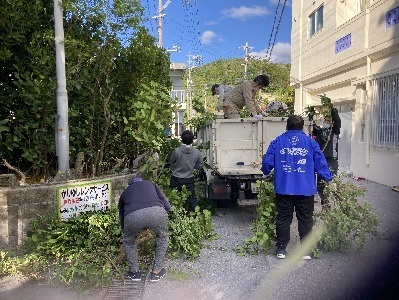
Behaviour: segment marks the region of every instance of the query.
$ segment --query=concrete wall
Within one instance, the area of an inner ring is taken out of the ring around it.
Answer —
[[[0,247],[4,248],[15,247],[20,245],[28,230],[30,221],[38,216],[42,216],[48,214],[57,214],[57,200],[56,193],[58,187],[70,184],[79,184],[81,183],[88,184],[102,180],[111,180],[112,186],[111,205],[118,203],[119,197],[123,190],[127,187],[129,178],[133,176],[132,174],[118,176],[99,178],[89,181],[74,181],[64,182],[57,184],[39,184],[23,186],[7,187],[0,187]]]

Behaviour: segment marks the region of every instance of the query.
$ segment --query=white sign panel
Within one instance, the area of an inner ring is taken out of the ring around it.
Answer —
[[[57,191],[58,209],[58,213],[61,219],[66,219],[79,216],[81,212],[90,211],[106,211],[110,209],[111,189],[111,180],[106,181],[92,182],[58,187]]]

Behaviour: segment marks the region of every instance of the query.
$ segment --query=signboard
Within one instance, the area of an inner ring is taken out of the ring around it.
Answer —
[[[111,189],[112,188],[110,179],[105,181],[102,181],[70,185],[58,187],[57,190],[58,212],[60,219],[66,219],[79,216],[80,213],[87,211],[106,211],[110,209]]]

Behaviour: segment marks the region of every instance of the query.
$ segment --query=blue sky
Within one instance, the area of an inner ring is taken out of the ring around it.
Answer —
[[[202,56],[204,64],[220,59],[243,58],[245,53],[243,47],[247,44],[251,47],[250,54],[256,57],[263,58],[270,55],[269,41],[273,44],[275,31],[279,20],[284,1],[282,0],[276,14],[276,9],[280,0],[179,0],[172,0],[164,11],[165,16],[163,20],[163,44],[165,48],[170,49],[174,46],[179,46],[182,52],[171,52],[171,62],[188,62],[188,54]],[[271,56],[271,61],[290,63],[291,26],[291,0],[287,0],[285,8]],[[151,17],[156,16],[159,0],[140,0],[142,5],[146,10],[146,17],[150,20],[144,23],[154,37],[158,38],[156,20]],[[275,28],[272,32],[273,24],[275,24]],[[164,5],[167,0],[163,0]]]

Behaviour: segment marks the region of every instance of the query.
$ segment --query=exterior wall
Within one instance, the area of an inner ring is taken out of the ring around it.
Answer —
[[[345,0],[352,11],[345,12],[340,0],[326,1],[316,0],[312,1],[294,0],[292,4],[292,16],[293,20],[291,44],[291,71],[292,85],[295,89],[295,111],[300,114],[309,105],[315,106],[320,105],[319,95],[324,93],[331,98],[335,107],[337,107],[343,120],[339,145],[339,161],[341,169],[349,169],[354,176],[361,177],[380,183],[392,186],[399,185],[399,148],[374,148],[370,146],[371,132],[371,79],[376,78],[384,74],[399,73],[399,24],[386,28],[386,13],[399,5],[399,0],[376,0],[365,1],[366,9],[358,13],[353,11],[357,0]],[[311,37],[308,36],[308,17],[323,3],[323,28]],[[336,54],[335,47],[336,41],[351,34],[351,43],[348,48]],[[347,19],[349,15],[354,15],[351,19]]]
[[[175,122],[171,129],[172,136],[179,136],[184,128],[183,119],[183,113],[186,109],[186,92],[184,89],[183,79],[186,68],[185,63],[171,63],[170,67],[170,71],[169,75],[173,85],[171,93],[171,97],[177,99],[179,105],[178,110],[174,113],[173,117]]]
[[[20,245],[28,230],[30,221],[38,216],[52,213],[57,214],[57,199],[56,194],[58,186],[66,186],[65,182],[58,184],[52,184],[21,186],[4,188],[0,188],[0,247],[15,247]],[[118,203],[121,194],[128,184],[128,179],[134,175],[131,174],[112,177],[101,178],[101,180],[106,179],[112,181],[112,188],[111,205]],[[84,181],[81,182],[73,181],[73,184],[83,183],[87,184],[92,181]],[[98,179],[93,181],[100,181]]]

